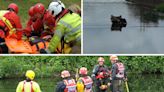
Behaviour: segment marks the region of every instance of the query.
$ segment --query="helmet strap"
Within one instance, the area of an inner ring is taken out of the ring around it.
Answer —
[[[44,10],[44,12],[41,17],[42,21],[46,12],[46,10]]]
[[[8,8],[7,10],[15,12],[15,10],[11,8]]]

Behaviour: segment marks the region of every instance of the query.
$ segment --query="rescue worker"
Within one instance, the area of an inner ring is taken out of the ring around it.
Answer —
[[[36,5],[32,6],[29,10],[29,14],[30,18],[24,31],[25,31],[26,35],[26,36],[30,37],[29,39],[32,46],[32,49],[35,51],[37,51],[41,53],[46,53],[44,49],[48,47],[48,43],[50,42],[48,42],[52,37],[53,34],[50,30],[46,30],[44,26],[44,22],[49,23],[49,21],[47,20],[43,20],[45,19],[45,17],[49,19],[50,21],[50,18],[52,23],[53,21],[53,16],[47,11],[46,10],[43,4],[41,3],[37,3]]]
[[[16,92],[41,92],[40,87],[37,82],[33,81],[35,77],[35,75],[34,71],[30,70],[27,70],[26,75],[25,73],[26,79],[26,80],[19,82],[19,83],[17,87]]]
[[[100,64],[94,66],[94,68],[92,72],[92,75],[91,75],[94,81],[95,86],[96,90],[96,92],[107,92],[108,86],[110,86],[109,71],[107,66],[105,64],[104,66],[104,61],[105,61],[103,57],[99,57],[98,59],[98,63]]]
[[[9,36],[15,38],[19,40],[22,38],[23,34],[22,27],[19,16],[17,15],[19,10],[18,6],[14,3],[10,3],[7,9],[8,10],[0,10],[0,40],[1,38],[0,43],[4,43],[5,42],[4,39],[5,38]],[[2,53],[8,53],[7,48],[6,46],[2,47],[4,46],[0,47],[2,51]]]
[[[81,67],[79,71],[80,77],[77,82],[77,92],[93,92],[92,89],[93,82],[91,77],[87,75],[88,73],[88,72],[87,68],[83,67]]]
[[[65,70],[64,69],[61,73],[61,76],[63,80],[57,83],[56,89],[55,92],[77,92],[76,85],[76,83],[74,79],[70,77],[70,75],[69,71]]]
[[[46,11],[44,5],[41,3],[37,3],[36,5],[32,6],[29,10],[29,14],[30,18],[28,22],[27,21],[27,25],[25,31],[25,32],[27,36],[36,36],[40,37],[43,31],[44,31],[43,20],[42,22],[45,13]]]
[[[123,80],[127,80],[125,71],[125,67],[124,64],[119,61],[117,56],[116,55],[112,55],[111,57],[110,55],[110,60],[112,64],[112,71],[111,69],[112,73],[111,77],[112,79],[112,83],[111,88],[112,92],[123,92],[123,87],[122,89],[123,85],[122,87],[123,83]]]
[[[25,33],[27,37],[28,35],[28,37],[32,35],[33,27],[32,25],[36,20],[38,18],[34,17],[34,11],[33,10],[34,6],[31,6],[29,10],[28,9],[28,14],[30,18],[29,19],[27,23],[26,28],[24,29],[24,33]]]
[[[38,36],[38,37],[42,38],[47,35],[51,35],[53,34],[52,31],[48,30],[47,31],[45,27],[44,29],[44,22],[47,22],[47,20],[44,20],[44,17],[50,17],[48,18],[52,17],[51,19],[54,17],[50,14],[47,14],[50,12],[46,11],[46,10],[43,4],[41,3],[37,3],[36,5],[32,6],[29,10],[29,15],[30,17],[28,23],[27,21],[27,25],[25,29],[25,32],[28,37],[34,36]]]
[[[80,53],[81,51],[81,17],[77,14],[72,12],[64,7],[64,4],[60,1],[56,2],[51,2],[48,8],[48,9],[54,17],[57,25],[56,26],[54,31],[53,29],[54,34],[51,40],[49,45],[48,50],[49,51],[52,53],[56,52],[61,53]],[[57,46],[60,46],[60,48],[57,52],[56,49],[59,47]],[[68,48],[66,51],[65,48]]]

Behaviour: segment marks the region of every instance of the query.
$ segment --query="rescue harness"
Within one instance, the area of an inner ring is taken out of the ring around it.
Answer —
[[[34,92],[33,86],[31,85],[33,85],[32,81],[30,81],[31,87],[30,85],[31,90],[30,88],[31,92]],[[23,87],[22,92],[25,92],[25,87],[26,81],[23,82]]]

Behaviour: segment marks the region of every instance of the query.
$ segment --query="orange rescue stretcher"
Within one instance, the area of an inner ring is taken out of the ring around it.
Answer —
[[[18,40],[15,38],[10,37],[6,37],[5,40],[5,42],[8,48],[10,53],[19,53],[34,54],[39,54],[39,49],[46,49],[48,46],[48,42],[45,41],[44,43],[42,42],[37,43],[37,46],[36,44],[31,46],[30,42],[28,41],[22,40]]]

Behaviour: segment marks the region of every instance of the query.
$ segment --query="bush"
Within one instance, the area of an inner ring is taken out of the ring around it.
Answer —
[[[83,66],[88,68],[90,74],[95,64],[96,65],[97,64],[97,60],[98,56],[36,56],[38,57],[34,56],[1,56],[0,59],[1,60],[0,65],[0,78],[8,78],[19,77],[23,77],[25,73],[28,69],[31,69],[35,71],[37,77],[50,77],[59,75],[62,70],[66,69],[70,71],[74,74],[76,73],[76,69],[81,67]],[[164,56],[120,56],[119,59],[125,64],[127,72],[132,73],[140,73],[147,74],[154,73],[152,74],[159,73],[164,73]],[[109,67],[111,67],[111,64],[109,60],[109,57],[105,56],[105,64]]]
[[[164,13],[164,3],[157,5],[155,9],[159,12],[160,12]]]

